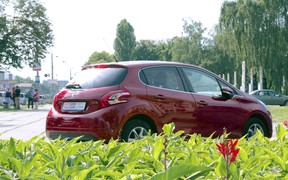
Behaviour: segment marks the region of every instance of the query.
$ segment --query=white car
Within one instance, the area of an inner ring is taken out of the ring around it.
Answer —
[[[45,101],[45,96],[43,95],[39,95],[39,104],[43,105],[43,104],[47,103]]]
[[[28,100],[28,98],[26,98],[26,93],[20,93],[20,97],[19,102],[20,100],[20,105],[26,105],[26,104]]]

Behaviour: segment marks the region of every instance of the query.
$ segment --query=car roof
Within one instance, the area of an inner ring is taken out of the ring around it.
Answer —
[[[102,67],[100,66],[105,66],[105,65],[109,67],[117,66],[130,67],[143,67],[157,65],[173,65],[177,66],[181,65],[197,67],[195,65],[182,63],[178,62],[164,61],[155,60],[155,61],[150,60],[148,61],[142,60],[140,61],[130,61],[112,62],[107,63],[91,64],[83,67],[83,69],[85,69],[91,67],[95,67],[97,66]]]

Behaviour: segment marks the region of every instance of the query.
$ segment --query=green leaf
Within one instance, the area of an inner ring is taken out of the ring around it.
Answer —
[[[186,159],[186,163],[191,164],[198,164],[199,163],[199,159],[192,151]]]
[[[7,164],[8,162],[8,157],[12,157],[10,155],[2,151],[0,151],[0,165],[3,164]]]
[[[281,140],[285,139],[285,137],[287,134],[287,133],[284,127],[280,124],[278,124],[276,128],[276,138],[280,139]]]
[[[156,160],[160,160],[161,156],[160,157],[162,150],[163,152],[164,147],[162,139],[158,140],[154,145],[152,151],[152,155]]]
[[[164,134],[168,136],[169,137],[171,137],[173,135],[173,131],[175,128],[175,124],[173,123],[169,123],[171,124],[164,124],[163,128],[162,128],[164,132]]]
[[[239,154],[240,159],[244,161],[244,162],[247,161],[248,157],[247,153],[244,148],[241,147],[237,147],[240,149]]]
[[[65,149],[66,150],[62,152],[65,157],[67,157],[67,156],[76,154],[79,150],[79,149],[83,147],[83,144],[81,143],[76,143],[75,141],[75,144],[70,144],[70,143],[66,145]]]
[[[65,173],[63,171],[63,167],[65,160],[64,161],[64,156],[61,154],[60,154],[56,157],[55,161],[55,165],[56,171],[57,169],[59,173],[61,174]]]
[[[175,166],[168,168],[169,169],[165,172],[159,173],[153,176],[152,176],[150,180],[167,180],[178,179],[185,176],[189,175],[193,175],[188,178],[193,179],[200,174],[204,175],[208,173],[208,172],[212,170],[212,168],[210,168],[203,166],[184,165],[177,165],[179,166]]]
[[[282,169],[283,170],[285,170],[285,162],[275,153],[267,149],[264,149],[265,152],[272,158],[274,162],[278,164]]]
[[[98,172],[94,174],[93,173],[93,177],[101,177],[101,179],[104,179],[103,177],[105,177],[105,179],[114,179],[118,179],[115,175],[115,173],[111,172],[110,173],[107,169],[107,171],[102,171],[102,170]]]
[[[118,154],[120,150],[121,151],[123,149],[124,145],[122,144],[118,145],[114,147],[113,147],[110,149],[108,154],[107,155],[108,159],[116,155],[117,152]]]
[[[53,164],[54,166],[54,161],[49,161],[51,162],[42,162],[43,166],[41,166],[37,168],[32,172],[31,173],[32,177],[41,176],[39,177],[46,175],[46,171],[50,168],[50,170]],[[56,177],[54,174],[55,178],[56,180]]]
[[[22,177],[28,177],[28,176],[31,171],[32,167],[37,168],[36,165],[37,158],[38,156],[36,152],[33,152],[30,157],[28,157],[25,161],[24,165],[22,166],[23,170]]]
[[[42,149],[38,148],[37,147],[36,152],[41,155],[43,159],[44,159],[48,162],[53,161],[53,159],[49,154],[44,152],[43,149],[42,147]]]
[[[14,166],[15,168],[16,173],[20,173],[22,168],[22,164],[21,161],[17,160],[19,159],[13,158],[12,157],[10,158],[9,159],[13,168]]]
[[[65,169],[64,177],[68,179],[69,176],[73,177],[74,174],[78,175],[80,171],[87,169],[83,166],[73,166],[71,167],[67,167],[69,168]]]
[[[153,165],[154,169],[155,167],[156,172],[162,171],[164,168],[164,164],[162,163],[158,160],[154,160]],[[168,165],[168,162],[167,163]]]
[[[96,165],[95,165],[87,169],[83,170],[82,169],[79,173],[79,175],[75,176],[74,179],[88,179],[87,174],[88,176],[88,172],[89,173],[100,166]]]
[[[222,178],[222,176],[226,177],[227,172],[226,171],[226,163],[224,159],[225,158],[220,157],[217,162],[218,162],[217,167],[216,165],[215,171],[216,175],[220,177],[221,176]]]
[[[143,154],[144,153],[141,149],[137,148],[134,148],[133,150],[132,148],[129,156],[129,162],[133,162],[138,160]]]
[[[233,177],[233,180],[238,180],[239,179],[240,180],[240,176],[239,178],[240,173],[238,169],[237,168],[236,164],[235,163],[231,163],[233,164],[230,164],[230,172]]]
[[[16,151],[15,142],[13,138],[10,138],[8,148],[8,153],[12,155],[12,156],[16,156]]]

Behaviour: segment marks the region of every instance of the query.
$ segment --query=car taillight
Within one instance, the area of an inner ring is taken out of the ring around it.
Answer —
[[[61,100],[65,95],[68,91],[69,90],[63,90],[61,91],[54,96],[53,103],[54,108],[59,109],[60,109],[61,105],[60,103],[59,105],[59,100]]]
[[[84,70],[92,68],[107,68],[107,65],[105,64],[94,64],[92,65],[88,65],[83,67],[82,70]]]
[[[123,90],[121,91],[113,91],[106,94],[101,98],[100,102],[102,106],[102,107],[106,107],[111,106],[117,104],[124,103],[128,102],[128,98],[132,95],[127,91]]]

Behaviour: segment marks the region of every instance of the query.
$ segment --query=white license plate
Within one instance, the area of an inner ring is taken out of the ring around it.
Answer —
[[[64,103],[62,107],[62,111],[83,111],[85,109],[86,103],[87,102],[64,102]]]

